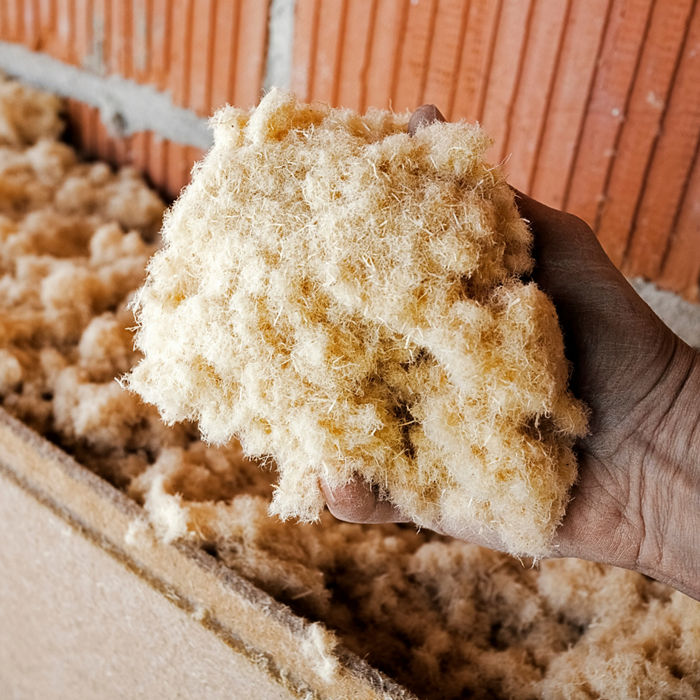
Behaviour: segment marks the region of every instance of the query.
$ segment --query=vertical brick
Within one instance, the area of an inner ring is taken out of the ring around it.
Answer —
[[[625,261],[628,271],[648,277],[655,277],[660,274],[663,258],[673,233],[674,217],[668,214],[679,210],[685,184],[689,179],[700,138],[700,34],[700,12],[696,4],[672,85],[660,132],[655,143],[630,237]]]
[[[448,110],[451,119],[463,118],[472,121],[481,119],[488,86],[488,77],[495,47],[495,37],[503,4],[499,0],[492,2],[469,2],[469,9],[462,41],[458,72]]]
[[[139,132],[132,135],[129,140],[128,147],[128,154],[127,161],[143,173],[147,174],[149,165],[150,145],[152,135],[151,132]]]
[[[237,29],[237,40],[235,48],[237,49],[235,87],[231,100],[233,104],[242,107],[253,107],[260,99],[265,67],[269,0],[238,0],[241,2],[240,19]]]
[[[409,4],[403,38],[397,58],[398,62],[397,80],[393,93],[393,108],[398,111],[405,110],[412,110],[421,104],[427,76],[427,68],[434,37],[433,31],[436,18],[437,6],[437,0],[424,0],[421,2]]]
[[[420,99],[420,103],[431,103],[437,105],[447,118],[451,118],[452,104],[452,97],[459,67],[459,60],[469,11],[470,3],[459,0],[441,0],[437,6],[434,21],[433,39],[428,60],[424,89]]]
[[[596,62],[609,8],[609,0],[571,0],[572,3],[554,81],[552,93],[546,109],[546,117],[536,158],[535,172],[530,189],[531,194],[552,206],[559,208],[563,207],[569,173],[574,160],[596,67]]]
[[[131,49],[133,27],[132,6],[130,0],[112,0],[111,5],[108,9],[110,14],[109,25],[109,43],[105,50],[107,57],[108,72],[115,73],[127,78],[132,78]]]
[[[37,12],[38,40],[37,49],[43,51],[53,54],[57,53],[61,51],[61,45],[57,36],[56,15],[56,0],[38,0],[35,11]]]
[[[652,0],[614,0],[609,22],[605,34],[596,74],[577,152],[572,166],[564,207],[576,214],[593,226],[596,222],[608,173],[611,168],[629,97],[652,6]]]
[[[165,194],[167,181],[168,165],[168,153],[167,142],[163,138],[156,134],[152,134],[149,145],[148,154],[148,165],[146,171],[150,180],[158,189],[161,193]]]
[[[686,184],[668,244],[660,275],[656,280],[662,285],[682,294],[700,303],[700,160],[696,152],[692,171]]]
[[[74,64],[77,60],[75,41],[77,14],[72,0],[55,0],[54,6],[55,16],[54,42],[46,48],[47,52],[63,61]]]
[[[216,8],[216,20],[214,25],[212,38],[213,46],[213,70],[211,78],[211,87],[209,111],[213,111],[217,108],[233,100],[236,73],[237,51],[233,50],[237,43],[241,7],[239,2],[223,2],[219,1]]]
[[[547,0],[536,0],[533,6],[528,38],[513,101],[507,117],[506,129],[498,158],[508,158],[506,168],[512,184],[523,191],[530,191],[538,149],[543,137],[544,124],[569,13],[569,4],[565,2],[551,2]]]
[[[149,77],[151,41],[153,30],[152,0],[128,0],[132,3],[130,8],[131,22],[130,47],[130,62],[131,70],[130,75],[139,82],[143,83],[148,82]]]
[[[23,4],[22,0],[6,0],[3,5],[6,30],[3,31],[3,37],[10,41],[22,41],[24,33],[24,23]]]
[[[507,123],[508,115],[518,87],[518,78],[527,35],[532,4],[531,0],[503,0],[493,47],[493,54],[487,76],[487,85],[480,120],[494,140],[496,150],[491,159],[498,160],[502,157],[501,153],[507,134]]]
[[[320,4],[319,17],[319,26],[324,29],[317,36],[315,58],[313,90],[310,94],[310,98],[333,104],[337,104],[340,67],[345,38],[346,22],[347,0],[325,0]]]
[[[337,89],[334,101],[339,105],[354,108],[360,111],[364,111],[366,107],[366,97],[367,73],[369,69],[371,57],[371,47],[376,29],[376,18],[377,0],[359,3],[348,0],[345,10],[345,29],[337,72]]]
[[[617,264],[622,263],[631,227],[662,120],[678,58],[681,44],[690,16],[691,0],[677,0],[677,2],[655,4],[647,37],[644,44],[627,112],[617,147],[617,151],[603,195],[604,199],[597,226],[597,233],[606,251]]]
[[[190,72],[189,82],[190,86],[187,105],[201,115],[206,117],[209,113],[211,104],[212,78],[214,42],[213,43],[216,5],[215,0],[194,0],[192,18],[192,25],[190,29],[192,36],[192,48],[189,68]]]
[[[25,0],[22,6],[23,19],[22,24],[23,32],[20,40],[28,47],[34,50],[38,49],[41,43],[40,30],[39,4],[38,0]]]
[[[85,65],[98,75],[106,75],[112,70],[110,65],[112,37],[112,20],[111,5],[119,0],[93,0],[92,12],[88,19],[91,24],[91,39],[88,53],[85,57]]]
[[[169,65],[167,70],[168,78],[168,88],[176,104],[182,106],[187,105],[189,94],[189,79],[190,75],[189,66],[191,55],[191,33],[193,4],[192,0],[180,0],[172,6],[172,20],[169,43]]]
[[[314,71],[316,64],[316,44],[318,36],[318,29],[320,6],[320,0],[297,0],[295,8],[294,42],[293,57],[292,88],[299,98],[303,100],[309,100],[313,91]]]
[[[373,35],[369,48],[369,55],[372,61],[367,64],[366,75],[363,86],[364,98],[363,108],[372,106],[385,108],[395,106],[395,92],[398,82],[398,76],[401,64],[402,48],[405,36],[405,29],[408,13],[408,4],[400,0],[376,0]]]
[[[149,82],[162,90],[168,89],[169,73],[171,69],[171,43],[172,39],[171,28],[173,19],[172,15],[174,4],[169,0],[152,0],[152,13],[149,71]]]
[[[83,66],[86,56],[90,53],[90,43],[92,39],[92,0],[74,0],[74,18],[72,23],[74,24],[74,50],[75,64],[79,66]]]

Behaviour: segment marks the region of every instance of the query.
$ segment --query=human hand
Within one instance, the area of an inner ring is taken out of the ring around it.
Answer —
[[[579,445],[579,478],[572,491],[571,501],[554,541],[551,556],[574,556],[633,569],[668,583],[698,598],[700,593],[700,356],[667,328],[636,293],[607,257],[589,226],[576,217],[548,207],[516,191],[516,204],[533,231],[534,280],[553,299],[564,335],[567,357],[573,364],[572,391],[591,407],[590,433]],[[376,493],[359,477],[348,485],[333,490],[323,487],[330,511],[338,518],[352,522],[384,522],[405,520],[391,503],[377,499]],[[433,105],[426,105],[415,111],[409,124],[409,133],[443,117]],[[460,530],[460,538],[499,549],[498,539],[475,529],[471,534]],[[434,530],[454,535],[436,522]]]

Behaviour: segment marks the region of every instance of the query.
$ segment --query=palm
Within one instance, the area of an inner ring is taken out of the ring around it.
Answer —
[[[638,558],[645,517],[641,503],[642,475],[637,443],[632,439],[646,425],[652,427],[654,407],[647,405],[677,349],[678,340],[637,295],[606,256],[589,227],[576,217],[549,208],[523,195],[518,195],[518,205],[523,216],[530,221],[534,236],[535,280],[554,300],[564,334],[567,354],[573,365],[572,388],[591,408],[590,434],[580,444],[579,475],[566,516],[556,540],[559,554],[570,554],[634,567]]]

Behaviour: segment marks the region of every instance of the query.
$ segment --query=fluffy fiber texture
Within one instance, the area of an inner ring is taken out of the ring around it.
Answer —
[[[301,614],[334,630],[341,642],[426,700],[461,698],[697,698],[700,694],[700,603],[631,572],[574,560],[549,560],[532,569],[503,554],[399,525],[365,526],[340,523],[325,512],[317,524],[299,525],[266,516],[272,492],[269,473],[247,460],[236,442],[218,448],[203,444],[191,426],[163,427],[155,410],[115,384],[114,377],[126,371],[137,359],[131,348],[133,316],[124,308],[134,287],[140,284],[152,245],[146,243],[163,206],[131,172],[111,173],[105,164],[80,164],[68,146],[46,140],[20,147],[0,145],[0,190],[7,195],[0,198],[0,404],[143,503],[151,525],[165,539],[181,539],[205,547],[224,563]],[[302,642],[325,655],[328,676],[334,671],[333,642],[319,630]],[[36,108],[57,110],[58,102],[22,87],[13,98],[34,101]],[[147,525],[138,519],[128,534],[134,540]],[[46,283],[60,268],[65,284]],[[0,115],[9,110],[0,93]],[[54,292],[41,294],[45,282]],[[138,231],[128,231],[127,218]]]
[[[41,138],[57,138],[63,129],[63,123],[59,116],[60,100],[57,96],[34,90],[8,78],[0,71],[0,145],[24,146],[35,143]]]
[[[515,206],[512,193],[499,172],[482,160],[489,140],[475,125],[437,123],[408,136],[407,117],[372,110],[363,118],[353,112],[297,103],[291,94],[273,90],[251,114],[227,107],[214,117],[215,144],[164,222],[164,247],[149,264],[149,279],[138,297],[138,346],[146,357],[130,375],[129,385],[159,409],[167,422],[196,419],[207,441],[223,444],[236,434],[251,456],[273,455],[281,474],[271,511],[313,521],[324,507],[318,477],[337,487],[359,473],[419,525],[441,523],[453,531],[476,526],[497,534],[509,552],[543,555],[563,514],[576,469],[571,443],[586,430],[584,409],[567,391],[568,370],[554,307],[542,291],[518,278],[531,270],[530,235]]]
[[[309,619],[320,619],[336,631],[344,644],[424,698],[579,698],[697,698],[700,691],[700,603],[631,571],[578,560],[550,560],[528,568],[504,554],[397,525],[363,526],[338,523],[326,512],[318,524],[290,526],[267,516],[268,498],[239,492],[222,502],[191,500],[187,493],[176,495],[189,470],[187,455],[173,453],[141,475],[136,490],[144,489],[148,514],[158,512],[161,499],[176,498],[185,515],[188,541],[205,543],[222,561]],[[237,471],[250,469],[239,463]]]
[[[126,307],[135,288],[142,282],[146,263],[157,247],[152,241],[161,223],[164,204],[133,169],[124,168],[114,173],[106,163],[81,163],[73,149],[55,139],[63,129],[60,99],[10,81],[0,80],[0,404],[43,434],[61,436],[61,445],[116,483],[127,483],[129,474],[143,470],[162,439],[179,445],[187,429],[166,430],[155,410],[119,388],[113,377],[128,370],[135,361],[131,333],[125,329],[135,322]]]

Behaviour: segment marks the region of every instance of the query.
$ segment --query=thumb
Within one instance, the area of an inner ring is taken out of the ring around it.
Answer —
[[[409,121],[408,130],[409,135],[413,136],[419,128],[427,126],[435,121],[446,122],[445,118],[435,105],[431,104],[426,104],[416,109],[413,113]]]

